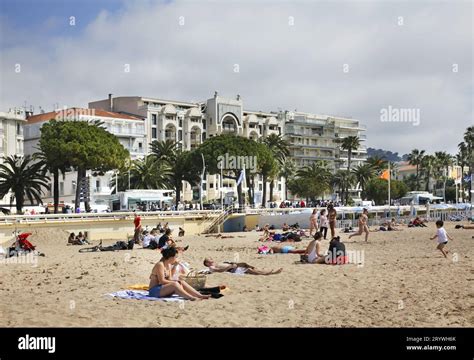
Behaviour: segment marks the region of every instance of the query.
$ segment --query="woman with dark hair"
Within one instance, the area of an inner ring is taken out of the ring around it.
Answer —
[[[174,247],[169,247],[161,251],[162,257],[160,261],[154,266],[150,276],[149,291],[149,296],[158,298],[163,297],[167,297],[176,294],[188,300],[208,299],[210,296],[201,294],[184,281],[176,280],[172,280],[173,276],[173,267],[177,262],[178,250]]]

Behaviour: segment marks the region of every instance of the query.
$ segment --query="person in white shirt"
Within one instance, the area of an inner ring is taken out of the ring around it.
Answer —
[[[437,249],[441,251],[445,258],[447,258],[447,256],[448,250],[445,250],[444,248],[448,242],[448,240],[454,240],[447,233],[443,226],[444,225],[443,221],[439,220],[437,222],[436,220],[437,231],[436,235],[435,235],[429,239],[433,240],[438,237],[438,244]]]

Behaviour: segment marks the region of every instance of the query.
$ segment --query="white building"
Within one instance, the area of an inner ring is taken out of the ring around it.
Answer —
[[[25,154],[34,154],[37,150],[41,134],[40,130],[43,125],[52,119],[70,121],[100,121],[108,131],[118,137],[119,142],[129,151],[132,159],[136,159],[145,155],[145,150],[147,145],[145,127],[145,123],[143,119],[137,116],[115,113],[98,109],[69,108],[61,110],[29,116],[26,124],[24,128],[25,138]],[[91,204],[102,204],[104,198],[111,194],[112,189],[109,185],[114,175],[113,172],[109,172],[102,176],[92,176],[89,171],[89,183],[91,199]],[[60,177],[59,189],[60,201],[67,203],[73,203],[75,198],[77,175],[76,171],[71,171]],[[43,201],[45,203],[52,203],[52,185],[51,189]]]
[[[3,156],[8,157],[14,155],[23,155],[24,144],[23,127],[26,122],[26,114],[24,109],[11,109],[7,112],[0,112],[0,163],[3,163]],[[3,198],[0,198],[0,206],[10,206],[10,195],[8,195]]]
[[[278,114],[243,110],[243,101],[239,95],[234,99],[222,97],[216,92],[213,97],[203,102],[186,102],[145,97],[113,97],[110,93],[107,99],[96,101],[89,103],[89,108],[99,109],[135,115],[145,118],[145,124],[147,135],[147,142],[150,143],[155,140],[172,140],[181,142],[183,148],[189,150],[193,149],[203,142],[206,138],[225,133],[240,135],[257,140],[272,133],[283,134],[284,121],[278,118]],[[210,201],[221,198],[220,175],[208,175],[203,184],[203,197]],[[199,187],[193,189],[186,183],[183,190],[183,201],[199,200]],[[230,192],[237,194],[235,180],[223,179],[223,196]],[[279,179],[274,189],[274,200],[283,200],[284,193],[282,184],[285,180]],[[263,187],[262,179],[258,178],[255,184],[255,203],[261,202]]]

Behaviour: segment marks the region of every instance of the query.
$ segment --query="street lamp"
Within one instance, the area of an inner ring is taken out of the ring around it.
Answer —
[[[203,210],[203,180],[205,172],[205,160],[203,154],[201,153],[203,167],[202,168],[201,180],[200,185],[200,210]]]

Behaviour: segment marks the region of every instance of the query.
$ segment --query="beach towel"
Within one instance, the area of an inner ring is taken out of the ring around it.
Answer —
[[[132,290],[144,290],[148,291],[149,289],[149,285],[145,284],[135,284],[133,285],[128,285],[123,289]]]
[[[171,297],[159,298],[152,297],[148,296],[148,291],[142,290],[121,290],[116,292],[107,294],[105,295],[107,296],[115,298],[127,299],[142,300],[160,301],[171,302],[183,301],[187,299],[185,299],[177,295],[172,295]]]

